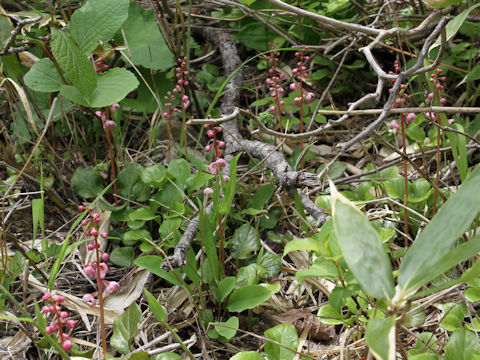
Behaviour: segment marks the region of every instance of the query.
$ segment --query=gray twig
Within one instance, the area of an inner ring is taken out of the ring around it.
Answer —
[[[19,47],[12,47],[12,45],[24,26],[31,23],[34,23],[42,19],[41,15],[36,17],[21,20],[16,17],[15,16],[15,20],[17,20],[17,24],[14,30],[11,31],[11,36],[6,42],[3,48],[0,52],[0,56],[8,55],[24,51],[29,49],[30,45],[27,44],[23,46]]]

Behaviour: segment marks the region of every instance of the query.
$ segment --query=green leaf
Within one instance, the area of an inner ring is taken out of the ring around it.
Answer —
[[[145,256],[139,257],[135,259],[134,264],[145,269],[175,285],[183,287],[183,283],[179,279],[180,277],[178,269],[173,270],[175,271],[166,272],[160,268],[163,262],[163,258],[159,256],[151,255],[147,255]]]
[[[322,323],[329,325],[343,325],[345,322],[341,313],[339,309],[334,309],[331,305],[327,304],[320,307],[318,315],[318,320]]]
[[[461,326],[466,315],[467,315],[462,306],[457,304],[451,303],[446,303],[442,305],[442,310],[443,316],[442,320],[439,324],[440,327],[448,331],[453,331]]]
[[[127,246],[125,247],[118,247],[113,250],[110,255],[110,259],[109,260],[114,264],[120,267],[127,267],[131,266],[134,258],[134,251],[133,247]]]
[[[249,207],[255,209],[262,209],[267,202],[272,196],[274,193],[275,189],[273,185],[271,184],[267,184],[265,185],[260,187],[255,193],[251,199],[249,203]]]
[[[123,68],[113,68],[102,74],[95,74],[97,82],[97,85],[90,97],[85,96],[75,87],[64,85],[60,87],[61,94],[70,100],[81,105],[91,107],[105,107],[121,101],[128,93],[137,88],[139,82],[133,73]]]
[[[447,42],[453,38],[456,34],[470,13],[472,11],[476,8],[480,6],[480,3],[478,3],[465,10],[461,13],[448,22],[445,29],[446,31],[446,40]],[[433,49],[440,46],[441,42],[440,36],[435,43],[431,46],[429,50],[429,55]]]
[[[186,160],[184,159],[178,158],[180,159],[175,159],[171,160],[168,166],[168,172],[172,175],[173,175],[176,181],[175,183],[183,190],[183,188],[185,184],[188,177],[190,177],[190,167]]]
[[[202,171],[198,171],[198,172],[188,178],[186,182],[188,192],[191,192],[200,188],[206,184],[209,180],[213,178],[214,177],[210,174]]]
[[[128,12],[129,0],[88,0],[85,5],[75,11],[71,18],[69,26],[69,30],[72,36],[85,54],[88,55],[96,48],[100,40],[106,41],[110,40],[113,36],[120,28],[128,16]]]
[[[126,232],[123,237],[123,242],[128,244],[130,242],[136,242],[140,240],[143,240],[147,239],[151,241],[152,237],[150,233],[145,229],[138,229],[136,230],[131,230]]]
[[[52,61],[48,58],[43,58],[36,62],[33,66],[24,77],[25,84],[33,90],[40,92],[54,92],[59,91],[61,87],[64,83],[56,68]]]
[[[399,289],[398,298],[402,299],[410,295],[426,283],[447,270],[442,264],[447,258],[450,265],[463,260],[465,253],[461,250],[470,245],[465,245],[451,254],[451,248],[467,228],[476,216],[480,209],[480,193],[478,189],[480,185],[480,167],[477,167],[460,188],[440,209],[414,242],[407,253],[400,267],[398,277]],[[469,241],[479,240],[476,238]],[[455,257],[449,255],[455,254]]]
[[[454,331],[446,345],[444,350],[448,360],[470,360],[477,359],[480,354],[480,345],[476,336],[471,332],[463,328],[459,328]]]
[[[110,339],[110,344],[118,351],[122,354],[128,353],[134,337],[138,330],[138,324],[141,318],[142,313],[138,305],[135,302],[131,305],[130,305],[126,311],[114,320],[113,330],[113,334]]]
[[[264,347],[265,353],[269,360],[291,360],[296,354],[296,350],[298,346],[299,338],[295,326],[289,323],[280,324],[265,331],[265,335],[270,339],[275,341],[281,344],[287,348],[282,347],[276,344],[270,342],[266,342]]]
[[[252,49],[260,51],[267,51],[268,42],[279,42],[280,47],[285,41],[284,39],[265,26],[259,22],[252,22],[242,27],[238,33],[237,31],[234,35],[235,40]]]
[[[260,285],[248,285],[241,288],[235,290],[230,297],[228,302],[227,307],[230,312],[240,312],[248,309],[252,309],[266,301],[276,292],[264,286]]]
[[[314,238],[304,238],[302,239],[294,239],[288,242],[285,247],[284,250],[283,256],[286,256],[289,252],[301,250],[309,250],[313,251],[318,252],[322,249],[323,246],[322,246],[321,242]]]
[[[159,30],[152,11],[146,11],[135,2],[131,2],[128,11],[128,18],[124,23],[123,28],[126,40],[126,44],[129,48],[127,53],[131,55],[131,61],[136,65],[140,65],[146,68],[157,70],[167,68],[174,64],[174,60],[173,56],[166,45],[164,40]]]
[[[264,360],[266,359],[257,352],[253,351],[245,351],[247,352],[242,352],[238,353],[230,358],[230,360]]]
[[[225,339],[225,341],[230,341],[235,335],[239,326],[239,322],[238,317],[234,316],[232,316],[225,322],[218,322],[214,323],[214,327],[217,333]],[[221,325],[226,325],[227,327],[223,326]]]
[[[134,221],[137,220],[148,221],[154,219],[158,216],[153,210],[143,207],[142,207],[129,214],[130,219]]]
[[[223,197],[220,201],[219,212],[224,215],[228,215],[232,207],[232,203],[235,192],[236,181],[237,175],[237,163],[241,153],[240,153],[231,160],[230,165],[230,170],[229,179],[227,183],[225,184],[222,177],[222,183]]]
[[[150,360],[183,360],[183,358],[179,355],[175,353],[171,352],[167,352],[165,353],[159,354],[151,357]]]
[[[367,326],[366,335],[365,335],[367,343],[377,360],[395,360],[395,316],[391,316],[386,318],[376,318],[369,320]]]
[[[86,56],[71,37],[63,31],[52,29],[53,39],[51,43],[52,52],[55,58],[74,86],[82,96],[88,99],[97,86],[97,75],[93,68],[92,64],[88,60]]]
[[[238,228],[237,228],[234,234],[230,243],[232,250],[231,256],[235,259],[244,259],[248,257],[253,251],[257,251],[260,246],[260,237],[258,231],[253,227],[247,223]]]
[[[71,183],[76,194],[83,198],[94,198],[103,190],[102,179],[100,175],[96,171],[83,168],[77,168],[74,172],[71,179]]]
[[[137,163],[130,163],[123,169],[119,172],[117,177],[118,193],[122,196],[132,200],[143,201],[147,199],[150,192],[150,188],[145,184],[141,180],[141,174],[143,170],[143,166]]]
[[[390,300],[393,296],[395,292],[393,280],[391,263],[385,251],[381,240],[376,230],[368,220],[366,216],[352,203],[337,191],[334,184],[330,181],[330,186],[333,203],[333,219],[335,232],[346,262],[356,279],[368,294],[379,299],[386,300]]]
[[[141,174],[141,178],[144,183],[150,185],[155,188],[161,188],[164,183],[165,183],[166,179],[167,170],[164,166],[160,165],[153,165],[144,169]]]
[[[144,292],[151,311],[159,322],[164,323],[167,319],[167,314],[164,308],[158,301],[148,290],[144,288]]]
[[[215,289],[211,288],[214,295],[216,300],[220,303],[229,295],[234,288],[237,280],[236,277],[226,277],[218,283],[218,287]]]

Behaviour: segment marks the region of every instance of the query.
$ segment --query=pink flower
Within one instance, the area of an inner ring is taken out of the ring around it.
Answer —
[[[216,166],[215,163],[211,163],[208,167],[209,172],[213,175],[216,175],[218,171]]]
[[[446,99],[445,98],[441,98],[440,100],[440,104],[443,105],[447,104],[446,103]]]
[[[111,111],[113,112],[117,110],[120,106],[118,103],[114,103],[116,104],[112,104],[111,107]]]
[[[291,91],[295,91],[297,87],[296,83],[291,83],[289,86],[289,87]]]
[[[104,279],[106,275],[109,271],[109,269],[107,265],[108,264],[106,264],[102,262],[101,264],[100,262],[100,278],[103,279]]]
[[[42,300],[45,301],[49,300],[51,297],[51,293],[47,291],[47,292],[44,293],[42,297]]]
[[[69,340],[65,340],[62,344],[62,346],[63,350],[67,351],[71,350],[73,345],[71,341]]]
[[[447,120],[450,126],[454,124],[455,120],[456,119],[451,118]]]
[[[208,187],[204,189],[204,196],[209,196],[213,194],[214,190],[212,188]]]
[[[104,261],[108,261],[109,259],[109,254],[105,252],[103,253],[102,254],[102,260]]]
[[[207,153],[211,151],[212,147],[212,145],[210,144],[206,146],[205,147],[205,152],[207,152]]]
[[[389,126],[390,129],[393,130],[399,130],[400,126],[399,126],[398,122],[392,122]]]
[[[67,311],[63,311],[60,313],[60,317],[63,319],[66,319],[68,317],[68,313]]]
[[[78,208],[79,211],[83,211],[86,210],[85,206],[81,205],[79,205]]]
[[[85,270],[86,275],[90,277],[94,277],[96,274],[95,268],[93,266],[89,265],[87,265],[84,270]]]
[[[207,135],[209,138],[213,138],[215,136],[215,132],[214,131],[210,129],[210,130],[207,131]]]
[[[60,295],[56,295],[58,296],[55,296],[54,301],[56,302],[61,303],[65,301],[65,297]]]
[[[415,113],[408,113],[406,119],[407,124],[409,124],[415,119],[416,115]]]
[[[224,141],[220,141],[218,144],[218,147],[223,149],[224,147],[225,149],[225,145],[226,145]]]
[[[216,160],[215,163],[217,165],[223,168],[226,167],[226,161],[222,158],[220,158]]]
[[[76,326],[76,321],[74,320],[68,320],[65,322],[67,326],[68,327],[72,329]]]
[[[299,105],[302,99],[302,97],[296,97],[294,100],[295,104]]]
[[[92,294],[85,294],[82,299],[85,302],[91,303],[91,305],[95,305],[96,303],[96,301]]]

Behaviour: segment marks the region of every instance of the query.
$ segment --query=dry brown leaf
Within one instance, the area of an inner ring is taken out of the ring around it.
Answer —
[[[22,52],[19,52],[18,55],[22,65],[27,66],[25,67],[31,68],[39,59],[38,57],[31,53],[26,51]]]
[[[117,311],[122,312],[142,295],[144,285],[146,284],[151,273],[145,269],[137,268],[128,274],[125,278],[121,280],[119,289],[110,295],[105,297],[104,303],[106,308]]]

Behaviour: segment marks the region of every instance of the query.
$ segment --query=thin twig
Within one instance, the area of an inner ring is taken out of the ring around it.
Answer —
[[[23,27],[29,24],[34,23],[42,19],[42,16],[36,16],[38,17],[23,19],[25,20],[20,20],[16,17],[12,17],[18,22],[14,30],[12,30],[10,38],[6,42],[3,48],[0,52],[0,56],[8,55],[24,51],[28,49],[28,45],[23,46],[18,48],[12,47],[12,45],[16,38],[20,33]]]

